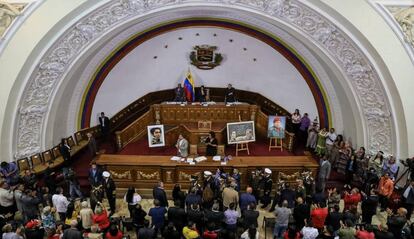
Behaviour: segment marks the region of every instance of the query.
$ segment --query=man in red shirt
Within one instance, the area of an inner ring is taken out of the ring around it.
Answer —
[[[320,231],[322,231],[324,227],[325,223],[325,220],[328,215],[328,209],[325,202],[321,202],[318,204],[314,205],[313,209],[311,211],[311,219],[315,228],[316,228]]]
[[[361,194],[360,194],[358,189],[357,188],[353,188],[350,194],[347,192],[345,192],[344,201],[344,210],[349,210],[349,208],[353,205],[357,207],[359,202],[361,201]]]

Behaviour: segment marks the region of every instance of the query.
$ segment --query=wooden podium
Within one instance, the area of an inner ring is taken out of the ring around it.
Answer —
[[[236,146],[236,156],[238,156],[238,152],[241,151],[247,151],[247,154],[250,155],[248,145],[248,143],[237,143]]]
[[[270,150],[274,148],[277,149],[281,149],[279,150],[283,151],[283,139],[281,138],[272,137],[270,138],[269,147],[269,151],[272,151]],[[280,145],[279,143],[280,141]]]

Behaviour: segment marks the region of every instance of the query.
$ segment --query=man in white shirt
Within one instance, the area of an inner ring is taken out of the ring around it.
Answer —
[[[0,182],[0,213],[4,215],[8,213],[12,213],[14,210],[14,195],[12,190],[10,190],[9,185],[4,181],[2,182]]]
[[[327,152],[326,154],[328,157],[329,158],[332,149],[334,144],[337,137],[337,133],[336,135],[335,130],[334,128],[331,128],[326,139],[326,152]]]
[[[301,238],[306,239],[315,239],[319,234],[318,229],[316,229],[313,225],[312,221],[306,222],[306,225],[302,228],[301,233],[304,236]]]
[[[52,197],[52,201],[53,205],[56,209],[56,210],[59,214],[60,218],[60,220],[64,221],[66,217],[67,206],[69,205],[69,201],[67,199],[63,194],[63,189],[60,187],[59,186],[56,190],[56,195],[55,193]]]

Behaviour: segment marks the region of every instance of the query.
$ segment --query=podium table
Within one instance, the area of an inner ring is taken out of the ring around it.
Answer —
[[[241,174],[241,188],[245,188],[252,171],[259,167],[264,168],[266,167],[272,170],[273,183],[277,180],[280,171],[287,175],[302,171],[306,168],[312,171],[315,177],[318,166],[318,164],[315,160],[308,156],[241,156],[235,157],[225,165],[221,165],[221,163],[212,160],[212,157],[207,157],[207,160],[193,165],[187,163],[172,161],[170,156],[131,155],[121,155],[103,154],[98,156],[97,164],[102,166],[111,173],[112,177],[115,181],[117,187],[126,188],[133,185],[137,188],[146,188],[150,189],[154,187],[159,180],[163,181],[167,189],[172,189],[176,183],[180,183],[184,188],[190,185],[191,176],[199,176],[200,180],[202,179],[202,172],[208,170],[214,173],[218,167],[223,167],[226,172],[231,172],[232,169],[237,168]]]

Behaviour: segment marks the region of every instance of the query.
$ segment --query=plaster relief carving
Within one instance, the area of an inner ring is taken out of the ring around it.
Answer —
[[[69,66],[87,47],[94,40],[108,32],[114,27],[135,18],[142,16],[150,11],[176,5],[179,6],[186,3],[209,3],[219,7],[224,6],[231,8],[235,6],[259,11],[271,18],[275,18],[287,25],[292,26],[302,34],[310,36],[318,46],[334,59],[346,74],[351,85],[354,89],[355,95],[362,108],[376,113],[375,117],[363,110],[367,132],[365,136],[368,143],[367,148],[372,152],[380,149],[387,154],[393,153],[392,140],[392,131],[393,125],[389,115],[388,102],[378,74],[365,56],[363,51],[355,46],[351,38],[338,29],[335,25],[318,12],[305,5],[302,1],[294,0],[269,0],[265,1],[249,0],[150,0],[144,1],[134,0],[114,0],[95,10],[68,29],[43,57],[30,78],[21,100],[21,110],[17,117],[16,158],[36,153],[43,147],[44,137],[41,133],[46,120],[46,112],[33,112],[25,110],[37,105],[46,107],[51,105],[50,97],[57,89],[58,82],[62,80],[64,75],[70,70]],[[381,133],[377,132],[379,123],[382,128]],[[31,126],[25,124],[30,120]]]
[[[27,4],[12,4],[5,1],[0,1],[0,39],[6,31],[10,26],[14,20],[21,12],[25,6]]]
[[[407,8],[403,8],[397,11],[393,12],[392,13],[394,17],[401,27],[405,37],[405,41],[414,47],[414,27],[413,29],[414,21],[414,7],[409,7]]]

